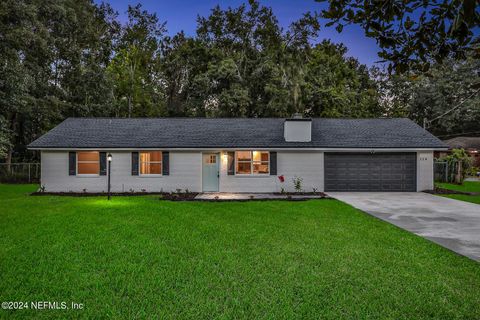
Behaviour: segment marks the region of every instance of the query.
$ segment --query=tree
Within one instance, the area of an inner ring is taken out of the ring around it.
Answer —
[[[65,0],[56,2],[34,1],[19,1],[7,0],[0,2],[0,27],[2,38],[0,45],[0,114],[8,123],[8,146],[6,162],[11,162],[13,157],[21,158],[27,156],[24,146],[66,117],[78,115],[101,115],[108,114],[104,108],[110,104],[108,99],[110,90],[105,75],[105,69],[112,53],[111,39],[115,29],[111,19],[113,12],[107,5],[97,6],[88,1]]]
[[[194,38],[186,37],[182,31],[174,36],[166,38],[163,47],[161,69],[163,80],[165,84],[166,100],[166,108],[169,116],[197,116],[204,117],[211,114],[207,111],[209,108],[210,95],[209,80],[206,74],[208,68],[209,62],[213,59],[214,51],[207,47],[205,43]]]
[[[8,127],[8,123],[4,118],[0,116],[0,158],[5,158],[8,154],[8,150],[10,150],[10,140],[11,142],[10,133]]]
[[[480,44],[480,35],[473,32],[480,24],[480,2],[476,0],[443,1],[439,0],[428,1],[418,0],[394,1],[377,1],[343,0],[339,1],[329,0],[328,9],[322,11],[322,17],[331,20],[326,26],[335,25],[338,32],[343,30],[344,25],[353,24],[358,24],[365,30],[365,34],[369,37],[375,38],[381,49],[379,56],[384,59],[391,62],[390,71],[394,68],[400,74],[410,69],[426,71],[433,62],[441,63],[445,58],[465,59],[468,53],[473,54],[475,59],[480,58],[480,52],[477,48]],[[315,0],[320,3],[328,0]]]
[[[323,41],[314,48],[309,55],[305,67],[306,72],[304,84],[302,88],[303,96],[303,103],[305,106],[305,113],[310,116],[359,118],[364,117],[377,117],[383,115],[383,111],[378,102],[379,98],[375,82],[371,79],[366,66],[362,65],[355,59],[345,57],[348,48],[340,44],[338,45],[333,44],[329,41]]]
[[[108,68],[108,72],[114,84],[114,93],[116,101],[116,115],[129,117],[136,116],[157,116],[163,114],[163,103],[164,97],[159,65],[162,36],[166,30],[164,23],[160,23],[156,14],[150,14],[139,5],[128,7],[128,22],[121,30],[116,47],[116,53]]]
[[[28,104],[32,99],[29,88],[34,80],[33,77],[32,67],[34,59],[30,58],[30,48],[34,47],[41,42],[41,33],[39,34],[32,32],[33,27],[41,29],[36,18],[35,6],[15,1],[4,1],[0,3],[0,25],[2,32],[2,40],[0,43],[0,109],[2,121],[2,158],[5,157],[7,163],[11,163],[16,143],[21,137],[19,133],[21,128],[22,115],[28,115]],[[39,48],[38,54],[40,55],[44,52]],[[24,40],[28,38],[30,42]]]
[[[298,111],[308,116],[353,117],[382,116],[375,85],[366,67],[355,59],[346,57],[346,47],[326,41],[315,45],[312,39],[318,38],[320,25],[317,14],[307,13],[283,30],[271,9],[254,0],[235,8],[222,9],[217,5],[208,16],[198,18],[196,35],[190,38],[181,32],[171,37],[165,35],[166,28],[156,15],[143,10],[141,5],[128,6],[128,21],[122,24],[117,21],[117,15],[108,4],[95,5],[91,0],[23,1],[4,0],[0,4],[0,120],[0,153],[0,157],[5,156],[7,162],[27,160],[35,155],[25,152],[27,144],[68,117],[101,116],[130,117],[171,116],[234,117],[287,117]]]
[[[443,158],[442,160],[446,161],[449,165],[449,167],[455,168],[455,170],[453,182],[462,185],[468,171],[472,164],[472,159],[469,154],[463,149],[453,149],[450,154]]]
[[[62,44],[56,51],[60,52],[59,61],[55,61],[57,81],[63,89],[55,95],[66,102],[61,111],[61,117],[72,116],[106,116],[112,114],[112,85],[107,75],[107,67],[114,52],[113,43],[117,36],[120,26],[116,20],[117,15],[110,6],[103,4],[99,6],[87,5],[81,2],[67,9],[66,22],[56,23],[57,30],[53,31],[54,35],[58,34],[61,38],[58,42]],[[62,63],[65,59],[67,63]]]
[[[197,37],[200,42],[208,48],[210,53],[207,70],[201,75],[196,76],[195,82],[204,82],[209,91],[203,95],[208,97],[208,112],[221,116],[235,116],[246,117],[265,116],[267,112],[264,88],[273,74],[264,65],[273,66],[269,61],[278,61],[280,49],[283,41],[280,27],[270,8],[260,6],[257,1],[249,1],[249,7],[242,5],[237,8],[229,8],[223,11],[218,6],[213,9],[210,16],[203,18],[198,18]]]
[[[381,116],[375,84],[370,78],[367,68],[355,59],[346,57],[347,48],[342,45],[335,45],[328,41],[312,46],[311,39],[317,37],[319,30],[318,17],[309,13],[292,23],[286,31],[281,28],[271,9],[260,6],[257,1],[249,1],[249,8],[245,5],[235,9],[220,10],[217,6],[209,17],[199,19],[198,38],[210,52],[207,70],[195,78],[209,91],[201,96],[208,97],[208,103],[214,107],[209,110],[218,116],[275,117],[286,117],[298,112],[308,116],[353,117]]]
[[[379,96],[379,103],[385,117],[408,117],[410,108],[409,106],[411,98],[412,98],[413,84],[406,75],[388,73],[385,69],[374,66],[370,71],[371,76],[374,80],[377,86],[377,92]]]
[[[162,70],[167,88],[167,96],[169,115],[184,115],[238,117],[286,117],[298,112],[313,116],[369,116],[381,114],[374,82],[370,79],[367,68],[354,59],[346,57],[346,48],[341,45],[336,45],[326,42],[312,47],[311,40],[319,34],[318,17],[307,13],[284,31],[279,25],[270,8],[260,6],[257,1],[249,1],[249,5],[223,10],[218,6],[214,8],[209,16],[198,18],[197,36],[189,39],[181,33],[166,41],[166,47],[163,52]],[[338,106],[340,100],[342,105]]]
[[[435,65],[428,74],[420,76],[411,80],[415,82],[414,92],[410,109],[410,117],[419,123],[423,123],[424,119],[428,128],[438,135],[444,135],[465,132],[465,133],[479,131],[478,123],[480,123],[480,89],[479,85],[480,65],[480,60],[469,58],[465,61],[459,62],[452,60],[446,61],[441,65]],[[456,105],[458,108],[452,110]]]
[[[480,123],[480,89],[479,85],[480,65],[480,60],[467,57],[466,61],[447,60],[442,64],[433,65],[429,72],[419,75],[412,73],[397,75],[378,77],[378,82],[381,88],[383,107],[389,114],[407,116],[421,125],[425,123],[429,131],[440,136],[463,133],[471,135],[480,134],[478,123]]]

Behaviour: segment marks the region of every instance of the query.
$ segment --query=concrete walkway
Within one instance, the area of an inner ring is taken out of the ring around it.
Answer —
[[[480,262],[480,205],[423,193],[378,193],[374,192],[364,193],[340,192],[331,192],[327,194],[351,205],[374,216],[432,241],[451,250]]]
[[[241,200],[267,200],[290,199],[298,200],[303,199],[318,199],[324,197],[320,195],[291,195],[290,198],[286,195],[279,194],[265,193],[236,193],[214,192],[210,193],[201,193],[196,196],[195,199],[200,200],[228,200],[232,201]]]

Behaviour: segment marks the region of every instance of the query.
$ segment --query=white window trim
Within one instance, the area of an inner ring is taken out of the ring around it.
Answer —
[[[99,151],[95,151],[93,152],[97,152],[99,156],[98,162],[99,168],[98,174],[80,174],[78,168],[79,161],[79,157],[78,154],[84,152],[92,152],[90,151],[76,151],[76,176],[79,177],[86,177],[84,178],[91,177],[100,177],[100,153]],[[80,163],[95,163],[95,161],[83,161]]]
[[[146,177],[144,178],[153,177],[151,178],[158,177],[162,177],[163,175],[163,152],[162,150],[142,150],[144,151],[139,151],[138,164],[139,165],[138,170],[139,177]],[[161,171],[162,173],[158,174],[142,174],[141,171],[141,164],[144,163],[157,163],[161,164]],[[141,153],[147,153],[149,152],[161,152],[161,158],[162,160],[158,161],[154,161],[142,162],[141,159]]]
[[[235,151],[234,156],[234,166],[235,176],[248,177],[260,177],[269,176],[270,174],[270,151],[264,150],[240,150],[243,151],[249,151],[251,154],[251,160],[249,161],[250,165],[250,173],[238,173],[237,170],[237,152],[239,151]],[[262,162],[268,162],[268,172],[266,173],[253,173],[253,166],[254,162],[260,162],[258,161],[254,161],[253,158],[253,151],[262,152],[267,152],[268,156],[268,160]],[[248,162],[247,161],[243,161],[243,163],[247,163]]]

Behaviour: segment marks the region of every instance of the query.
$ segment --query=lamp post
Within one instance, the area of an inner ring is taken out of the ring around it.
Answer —
[[[112,155],[110,153],[107,155],[108,169],[108,200],[110,200],[111,194],[111,167]]]

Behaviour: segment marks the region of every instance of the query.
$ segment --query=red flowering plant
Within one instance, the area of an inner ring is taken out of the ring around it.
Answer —
[[[284,175],[280,175],[279,177],[278,175],[278,178],[281,184],[282,182],[282,185],[285,181],[285,179]],[[280,193],[284,194],[285,192],[285,190],[283,186],[280,189]]]

